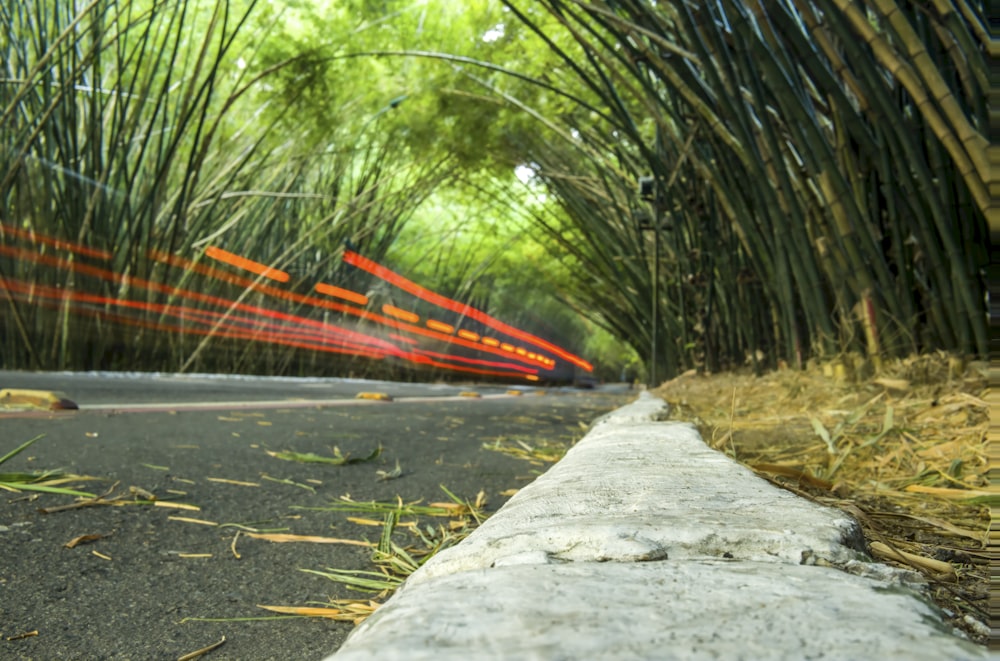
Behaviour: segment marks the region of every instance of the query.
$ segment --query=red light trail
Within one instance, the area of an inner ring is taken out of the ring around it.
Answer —
[[[504,323],[483,312],[472,307],[436,293],[351,250],[345,250],[343,258],[345,262],[381,279],[425,301],[472,319],[509,336],[542,348],[576,365],[589,372],[593,371],[593,366],[583,359],[543,339]]]
[[[428,317],[421,327],[419,314],[388,304],[382,306],[383,315],[363,308],[371,302],[365,295],[326,283],[314,283],[313,290],[324,298],[302,294],[180,256],[152,250],[147,255],[155,261],[291,303],[342,313],[398,331],[382,338],[294,314],[124,274],[78,260],[0,242],[0,256],[108,282],[122,292],[141,289],[216,309],[212,310],[179,303],[160,303],[82,292],[79,278],[73,286],[62,288],[5,277],[0,283],[14,299],[55,309],[68,304],[75,313],[164,332],[253,341],[380,360],[391,357],[417,365],[490,376],[519,376],[537,381],[538,365],[551,369],[556,362],[547,356]],[[551,351],[589,370],[589,363],[537,337],[507,325],[471,307],[440,296],[349,250],[345,261],[383,279],[417,297],[473,319],[504,334]],[[0,240],[9,237],[35,247],[41,245],[82,257],[110,262],[112,253],[0,223]],[[276,283],[289,283],[289,273],[212,246],[203,253],[209,258]],[[420,348],[418,337],[500,357],[500,361],[468,357]],[[145,314],[156,318],[135,316]]]

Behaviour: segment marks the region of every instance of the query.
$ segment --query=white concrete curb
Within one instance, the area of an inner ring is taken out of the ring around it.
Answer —
[[[912,575],[869,561],[857,523],[838,511],[816,505],[769,484],[738,463],[706,446],[692,425],[650,421],[664,416],[666,405],[645,393],[638,401],[600,419],[566,457],[516,495],[462,543],[433,557],[374,615],[356,629],[331,660],[379,659],[862,659],[871,658],[929,660],[986,658],[986,650],[946,631],[935,611],[904,583]]]

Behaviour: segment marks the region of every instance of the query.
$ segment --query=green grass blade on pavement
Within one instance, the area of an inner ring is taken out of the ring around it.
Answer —
[[[41,471],[16,472],[0,473],[0,489],[12,491],[32,491],[88,498],[95,498],[94,494],[58,486],[63,483],[88,479],[82,476],[71,475],[59,470],[50,469]],[[30,439],[0,458],[0,465],[21,453],[37,441],[45,436],[42,434]]]
[[[44,437],[44,433],[35,437],[23,443],[18,447],[4,455],[0,460],[0,466],[4,463],[21,452],[26,449],[37,441]]]
[[[398,588],[403,582],[403,578],[391,576],[384,573],[360,570],[348,570],[328,568],[324,571],[307,569],[300,569],[300,571],[321,576],[342,584],[353,590],[378,594],[386,594]]]

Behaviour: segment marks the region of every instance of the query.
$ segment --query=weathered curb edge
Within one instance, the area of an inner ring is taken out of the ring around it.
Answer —
[[[838,511],[824,508],[771,485],[729,458],[708,448],[690,424],[649,422],[664,415],[665,404],[647,395],[596,422],[589,433],[558,464],[522,490],[462,543],[437,555],[413,575],[391,599],[353,632],[331,661],[362,659],[508,659],[517,658],[708,659],[901,658],[923,660],[986,658],[986,650],[947,631],[935,609],[906,584],[910,574],[869,561],[856,523]]]

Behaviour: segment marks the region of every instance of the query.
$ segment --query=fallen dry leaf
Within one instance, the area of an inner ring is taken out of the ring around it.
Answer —
[[[72,539],[65,544],[64,545],[65,548],[71,549],[79,545],[101,539],[106,536],[102,534],[87,534],[78,536]]]

